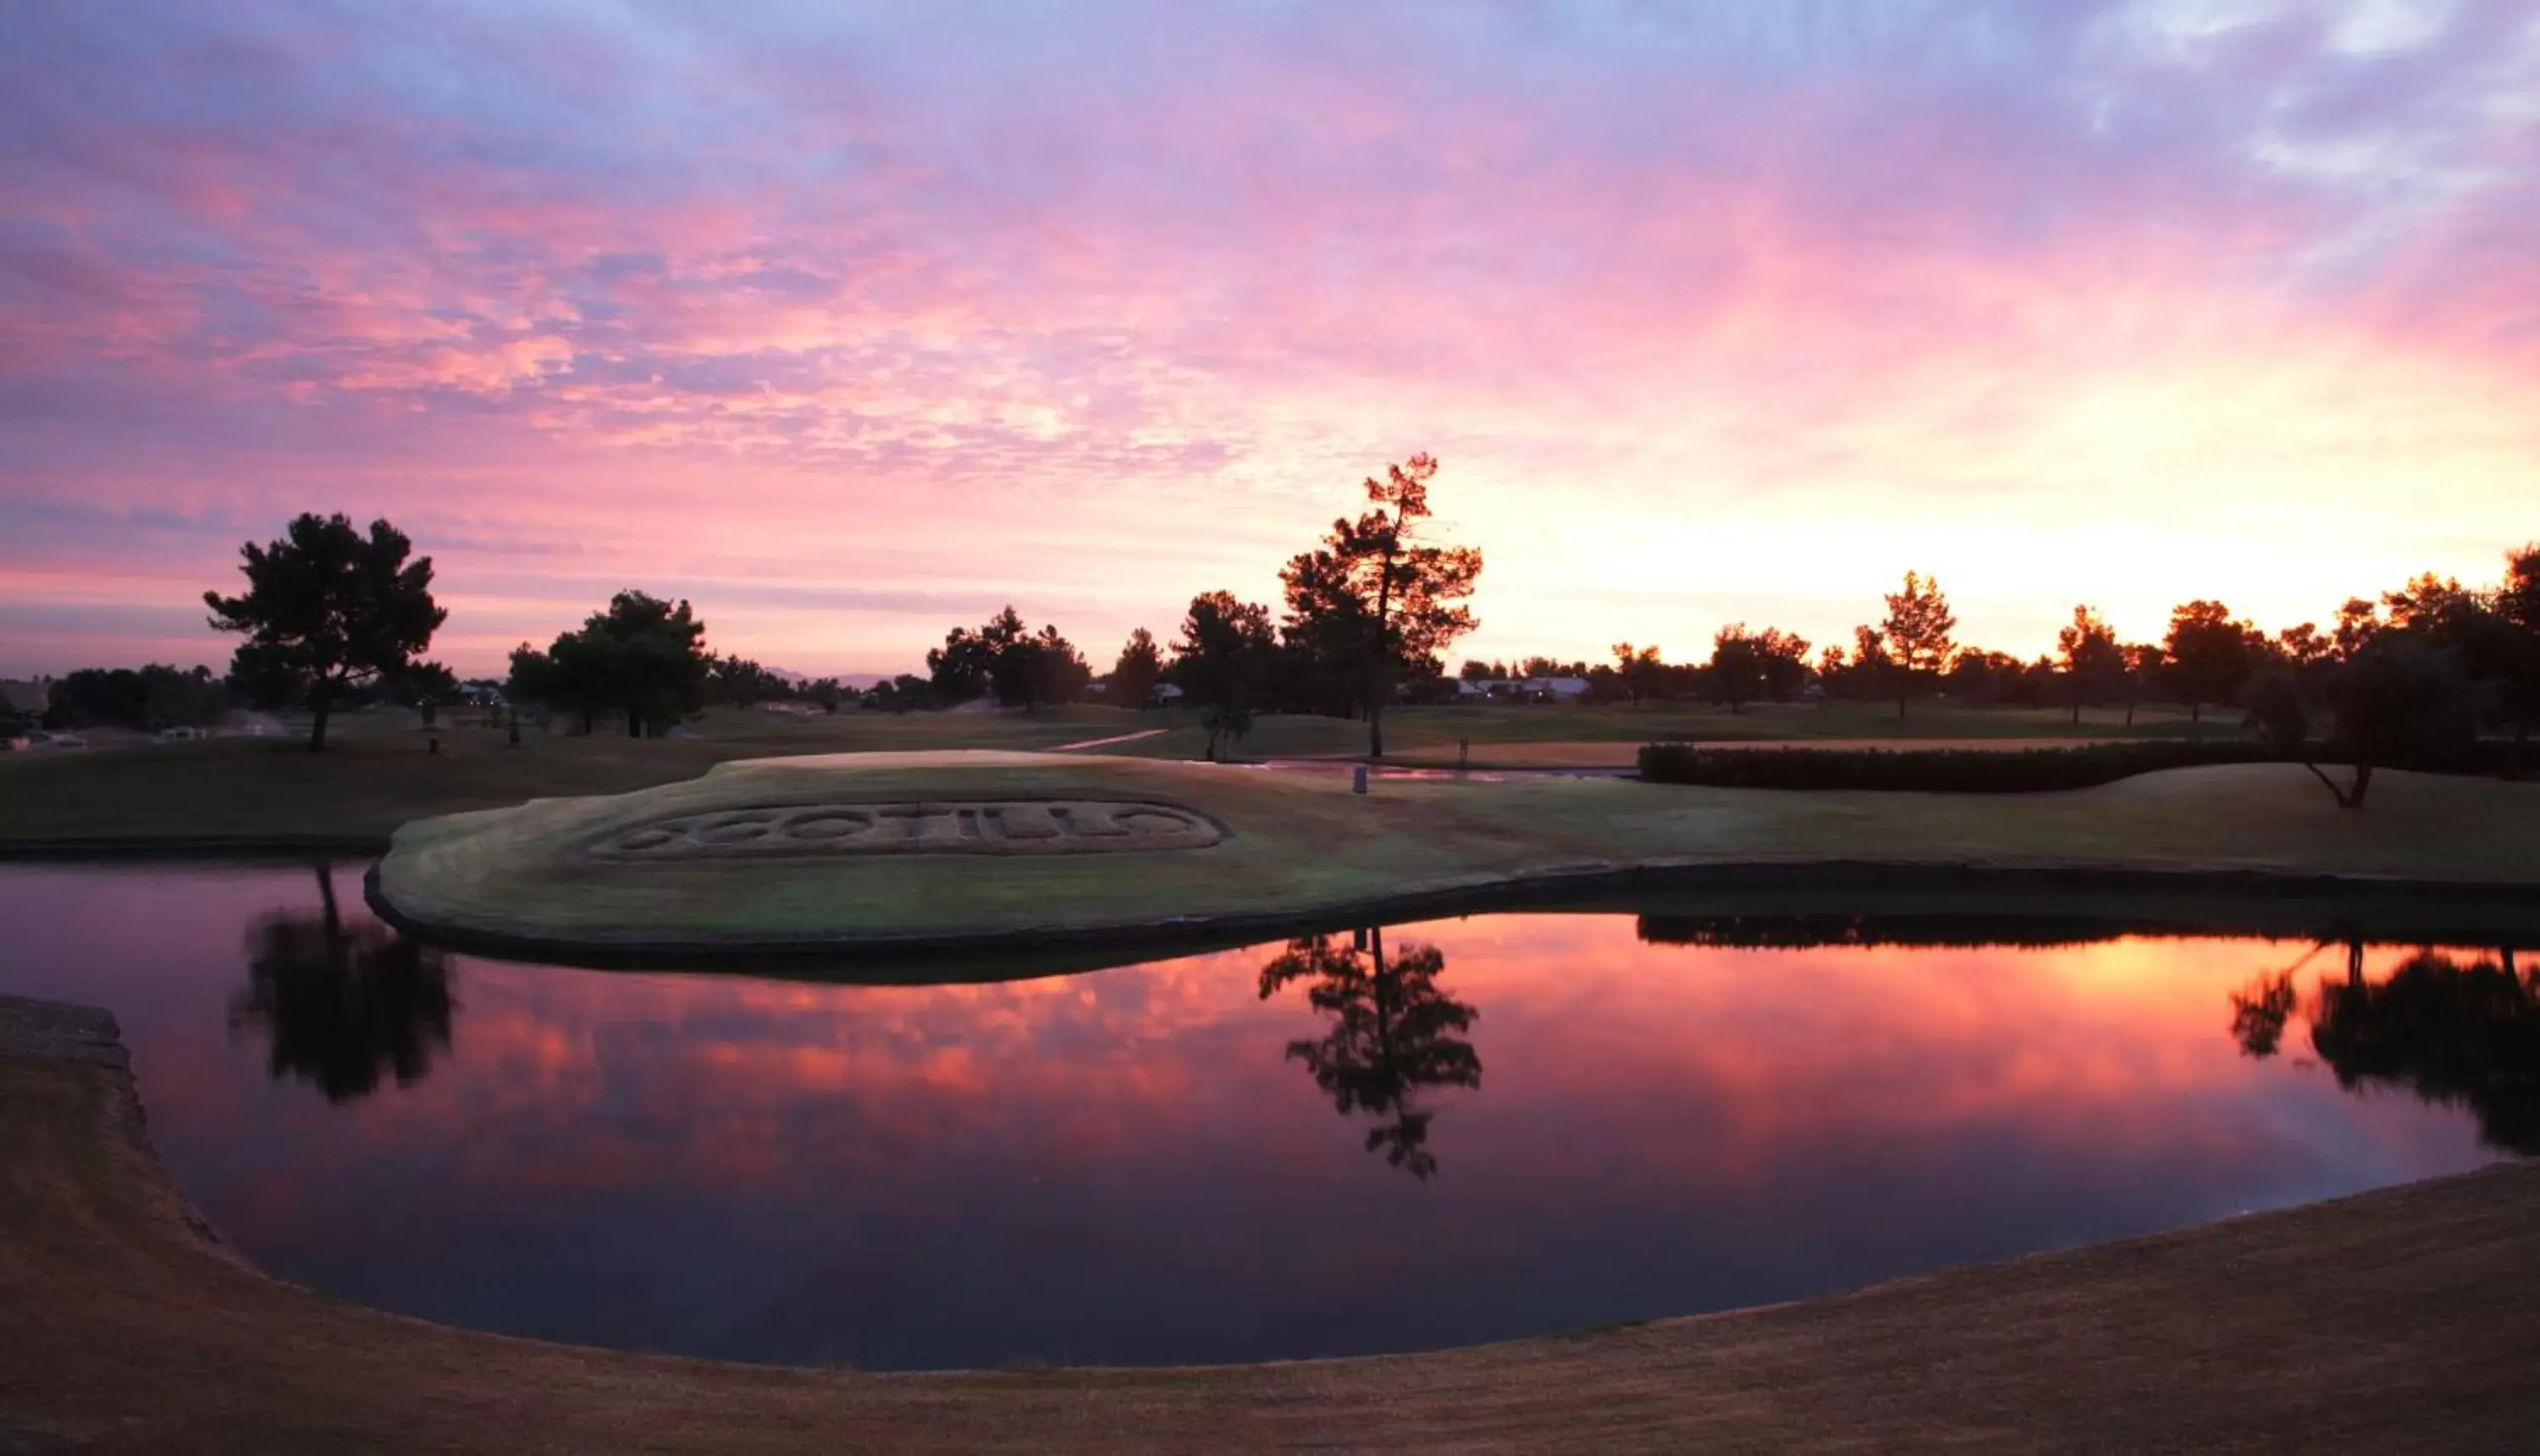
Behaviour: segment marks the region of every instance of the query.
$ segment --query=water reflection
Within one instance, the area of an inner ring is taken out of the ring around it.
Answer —
[[[1479,1088],[1482,1071],[1479,1056],[1465,1036],[1480,1013],[1471,1005],[1448,997],[1437,982],[1445,967],[1444,952],[1433,944],[1406,944],[1388,961],[1381,928],[1362,931],[1347,948],[1322,936],[1296,939],[1258,974],[1258,996],[1265,1002],[1293,982],[1306,978],[1308,1005],[1333,1021],[1324,1038],[1289,1042],[1286,1057],[1304,1064],[1342,1116],[1365,1111],[1379,1120],[1365,1136],[1368,1150],[1383,1149],[1388,1163],[1425,1182],[1436,1171],[1437,1161],[1426,1145],[1435,1111],[1414,1104],[1420,1093],[1434,1087]]]
[[[402,948],[365,914],[345,867],[330,885],[302,868],[0,866],[0,991],[104,1004],[123,1024],[155,1142],[178,1185],[236,1248],[285,1280],[399,1312],[533,1337],[747,1359],[901,1368],[1048,1361],[1132,1364],[1358,1354],[1517,1337],[1606,1320],[1726,1308],[2158,1229],[2478,1166],[2526,1050],[2506,1032],[2404,1085],[2477,1100],[2357,1095],[2305,1040],[2315,979],[2344,983],[2341,928],[2284,917],[2274,938],[2107,935],[2116,923],[1922,921],[1910,917],[1685,918],[1693,899],[1616,905],[1617,914],[1487,915],[1029,980],[912,987],[571,970]],[[2261,964],[2302,993],[2275,1021],[2278,1056],[2245,1058],[2217,1013]],[[2415,949],[2368,943],[2355,953],[2363,984],[2397,985]],[[2383,1025],[2459,1020],[2406,990],[2375,1002]],[[2517,1028],[2493,982],[2475,976],[2442,994]],[[1382,1230],[1381,1238],[1297,1238],[1332,1227]],[[2504,959],[2452,948],[2462,969]]]
[[[402,936],[369,916],[347,925],[328,868],[315,870],[320,906],[317,912],[275,911],[259,917],[247,931],[246,984],[230,999],[230,1032],[259,1031],[268,1042],[268,1074],[274,1080],[299,1079],[314,1083],[331,1104],[355,1100],[375,1092],[385,1075],[406,1088],[426,1077],[436,1053],[450,1050],[455,1009],[444,953]]]
[[[2367,976],[2364,943],[2350,941],[2343,978],[2321,977],[2307,1006],[2311,1047],[2349,1092],[2376,1085],[2405,1088],[2429,1104],[2463,1107],[2474,1113],[2482,1140],[2493,1147],[2525,1155],[2540,1154],[2540,972],[2517,974],[2511,948],[2466,964],[2454,955],[2433,950],[2412,953],[2378,981]],[[2292,968],[2262,975],[2231,997],[2233,1034],[2245,1056],[2260,1060],[2276,1055],[2291,1018],[2304,1007]]]
[[[1637,919],[1637,936],[1646,943],[1754,949],[1852,946],[1901,946],[1937,948],[2054,947],[2112,940],[2137,929],[2128,922],[2097,916],[2020,916],[1962,914],[1878,915],[1811,912],[1794,913],[1687,915],[1642,914]]]

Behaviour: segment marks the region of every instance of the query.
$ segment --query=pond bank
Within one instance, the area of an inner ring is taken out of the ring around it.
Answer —
[[[2518,1165],[2095,1248],[1933,1276],[1790,1305],[1426,1354],[1243,1366],[877,1376],[621,1354],[470,1333],[379,1313],[270,1281],[208,1238],[150,1151],[132,1073],[103,1013],[19,1002],[0,1012],[0,1445],[13,1449],[392,1450],[1264,1449],[1290,1447],[1681,1449],[1687,1442],[1804,1450],[1949,1444],[2002,1450],[2327,1444],[2377,1450],[2505,1448],[2540,1420],[2525,1358],[2540,1326],[2540,1165]]]

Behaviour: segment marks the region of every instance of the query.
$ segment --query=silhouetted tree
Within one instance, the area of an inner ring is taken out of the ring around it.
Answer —
[[[1621,691],[1630,702],[1637,703],[1655,700],[1663,692],[1665,669],[1658,645],[1637,647],[1631,642],[1615,644],[1611,650],[1615,659],[1615,671]]]
[[[1755,699],[1786,701],[1808,675],[1808,641],[1769,627],[1752,634],[1745,623],[1729,623],[1712,635],[1712,660],[1704,666],[1704,680],[1714,701],[1726,701],[1733,715]]]
[[[2350,597],[2341,607],[2330,637],[2331,657],[2338,661],[2351,660],[2382,628],[2377,603],[2367,598]]]
[[[1363,712],[1370,678],[1363,665],[1368,643],[1376,639],[1367,612],[1348,586],[1342,562],[1326,551],[1294,558],[1282,572],[1286,610],[1282,620],[1279,700],[1292,707],[1334,716],[1355,716]]]
[[[1260,972],[1259,995],[1265,1001],[1295,980],[1309,979],[1307,1002],[1334,1023],[1324,1038],[1290,1042],[1286,1057],[1303,1063],[1342,1115],[1365,1111],[1380,1120],[1365,1138],[1368,1150],[1383,1149],[1389,1163],[1425,1181],[1438,1165],[1426,1145],[1434,1112],[1415,1106],[1419,1093],[1438,1086],[1479,1087],[1482,1070],[1478,1055],[1463,1035],[1478,1017],[1476,1008],[1448,997],[1436,983],[1444,968],[1444,953],[1435,946],[1412,945],[1388,964],[1379,928],[1366,934],[1371,949],[1342,946],[1322,936],[1298,939]]]
[[[508,676],[502,688],[506,701],[514,705],[541,704],[550,709],[583,713],[597,710],[567,701],[562,682],[550,658],[527,642],[522,642],[510,654]]]
[[[2072,622],[2058,632],[2058,663],[2070,701],[2072,723],[2079,724],[2083,704],[2100,700],[2125,669],[2124,655],[2113,628],[2088,604],[2075,606]]]
[[[1742,704],[1764,695],[1767,681],[1763,657],[1743,623],[1730,623],[1715,633],[1713,654],[1705,669],[1712,700],[1729,704],[1733,715],[1742,712]]]
[[[989,651],[989,686],[1000,706],[1028,706],[1032,701],[1040,672],[1039,649],[1025,624],[1010,603],[980,629],[979,636]]]
[[[1827,680],[1830,694],[1868,702],[1904,691],[1898,681],[1901,672],[1881,630],[1859,624],[1853,630],[1854,644],[1847,661],[1836,649],[1829,649],[1830,661],[1821,665],[1821,675]]]
[[[420,661],[409,663],[397,673],[382,679],[382,686],[396,698],[417,708],[424,726],[428,728],[436,724],[439,708],[459,702],[460,684],[449,667],[437,661]]]
[[[1027,695],[1023,705],[1028,712],[1040,705],[1064,705],[1081,699],[1092,679],[1092,670],[1084,658],[1053,624],[1045,624],[1028,642],[1030,671],[1027,677]]]
[[[1184,693],[1189,706],[1200,710],[1207,734],[1206,757],[1217,762],[1223,741],[1246,736],[1278,648],[1266,605],[1242,602],[1227,591],[1217,590],[1196,595],[1189,604],[1167,672]]]
[[[968,702],[991,692],[1000,706],[1033,710],[1043,704],[1065,704],[1081,696],[1092,677],[1090,666],[1053,624],[1046,624],[1035,635],[1010,603],[977,630],[956,628],[948,633],[943,647],[927,654],[934,699],[947,705]]]
[[[2491,690],[2493,704],[2512,729],[2515,743],[2514,769],[2517,774],[2526,766],[2530,724],[2540,711],[2540,549],[2525,547],[2507,554],[2505,581],[2492,589],[2470,590],[2455,580],[2424,574],[2382,598],[2391,613],[2385,634],[2405,634],[2449,654],[2470,678]]]
[[[282,913],[267,916],[251,927],[247,939],[247,983],[230,1002],[231,1030],[259,1027],[269,1039],[268,1072],[275,1080],[296,1077],[316,1084],[330,1103],[368,1096],[387,1075],[405,1087],[427,1075],[435,1052],[449,1049],[454,1005],[442,952],[399,936],[374,920],[346,926],[339,910],[329,869],[317,869],[322,909],[318,914]]]
[[[2246,712],[2245,724],[2275,757],[2293,759],[2299,755],[2309,735],[2309,711],[2301,681],[2292,669],[2279,666],[2266,668],[2254,673],[2243,687],[2240,701]]]
[[[704,645],[705,626],[685,599],[672,603],[632,589],[615,593],[604,611],[591,615],[580,630],[560,634],[543,655],[523,644],[512,657],[512,700],[535,700],[579,715],[587,731],[598,714],[623,713],[630,737],[652,736],[704,706],[715,659]]]
[[[1820,650],[1814,668],[1814,672],[1824,694],[1829,698],[1851,695],[1847,691],[1854,669],[1843,647],[1829,643]]]
[[[2322,670],[2337,659],[2336,645],[2332,637],[2321,634],[2315,623],[2303,622],[2278,632],[2272,655],[2286,666],[2306,674]]]
[[[1307,650],[1354,659],[1364,675],[1371,758],[1383,756],[1381,717],[1397,664],[1407,660],[1425,662],[1434,674],[1437,655],[1478,624],[1463,602],[1472,593],[1484,561],[1478,548],[1430,544],[1421,539],[1422,522],[1431,518],[1427,489],[1439,466],[1424,452],[1363,483],[1372,508],[1354,520],[1337,520],[1320,549],[1297,556],[1283,570],[1291,639]]]
[[[2124,661],[2123,685],[2126,712],[2125,723],[2130,727],[2134,724],[2137,708],[2144,695],[2161,674],[2166,664],[2161,647],[2151,644],[2125,644],[2120,649]]]
[[[2451,655],[2405,633],[2378,635],[2354,660],[2336,667],[2326,683],[2333,724],[2331,754],[2353,765],[2350,783],[2342,787],[2318,766],[2306,748],[2310,731],[2308,699],[2300,677],[2288,666],[2270,666],[2251,675],[2241,691],[2247,725],[2276,757],[2298,761],[2327,788],[2341,807],[2362,808],[2376,766],[2395,762],[2438,762],[2467,748],[2474,734],[2470,687]]]
[[[2503,703],[2512,723],[2515,746],[2515,773],[2527,772],[2532,726],[2540,717],[2540,543],[2530,543],[2507,554],[2505,577],[2496,594],[2494,612],[2509,631],[2505,655]]]
[[[2041,659],[2038,678],[2033,681],[2029,665],[2002,652],[1969,647],[1960,649],[1951,659],[1942,681],[1951,697],[1973,702],[2010,703],[2033,707],[2043,705],[2044,676],[2051,675],[2052,667]]]
[[[138,669],[77,669],[52,682],[46,716],[55,728],[73,728],[107,726],[146,730],[173,726],[203,727],[215,722],[230,705],[232,695],[226,683],[201,664],[186,672],[166,664],[150,664]]]
[[[2483,610],[2483,604],[2458,580],[2428,572],[2410,580],[2402,589],[2382,593],[2382,604],[2388,611],[2388,627],[2436,638],[2448,627]]]
[[[1811,644],[1805,639],[1769,626],[1748,634],[1746,639],[1762,671],[1763,694],[1769,700],[1778,703],[1787,702],[1799,693],[1808,679],[1808,656]]]
[[[2259,660],[2259,636],[2249,623],[2233,619],[2222,602],[2199,599],[2174,608],[2163,648],[2164,671],[2174,697],[2191,709],[2191,722],[2201,722],[2201,706],[2208,702],[2227,704],[2236,701],[2240,687]]]
[[[1898,716],[1904,718],[1909,698],[1922,682],[1938,675],[1950,660],[1956,620],[1937,581],[1909,571],[1899,592],[1885,594],[1887,612],[1876,638],[1895,674]]]
[[[1107,691],[1109,701],[1136,709],[1145,707],[1163,673],[1163,658],[1157,642],[1148,629],[1141,627],[1134,630],[1122,648],[1110,675]]]
[[[906,673],[875,684],[864,697],[865,706],[876,710],[902,714],[944,706],[936,696],[936,686],[932,680]]]
[[[1020,634],[1022,624],[1009,605],[998,619],[992,619],[986,632],[956,626],[948,633],[941,648],[929,651],[926,658],[932,700],[947,706],[972,701],[988,694],[993,687],[993,673],[1001,649],[1012,641],[1012,635],[1002,634],[1001,624],[1011,618],[1014,632]],[[990,632],[1001,633],[992,640]]]
[[[2407,636],[2384,633],[2336,672],[2327,686],[2337,751],[2354,767],[2351,782],[2343,791],[2323,774],[2319,775],[2343,807],[2362,808],[2376,765],[2410,761],[2437,763],[2466,749],[2475,737],[2474,706],[2470,684],[2451,654]]]
[[[288,524],[285,537],[261,547],[249,540],[241,549],[247,590],[235,598],[204,592],[213,629],[247,635],[235,655],[231,678],[264,707],[306,702],[313,715],[310,749],[322,750],[330,712],[353,688],[401,671],[428,644],[448,614],[431,597],[432,562],[428,556],[409,561],[410,540],[384,520],[373,521],[366,536],[346,517],[304,514]]]
[[[735,706],[751,706],[763,702],[792,700],[796,695],[795,685],[785,677],[755,661],[736,656],[709,656],[707,692],[711,700]]]

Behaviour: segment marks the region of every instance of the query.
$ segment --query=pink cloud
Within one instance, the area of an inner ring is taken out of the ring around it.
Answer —
[[[0,455],[1,567],[88,559],[106,527],[62,521],[214,499],[238,521],[129,555],[183,602],[249,532],[303,508],[385,511],[409,527],[465,516],[470,537],[574,551],[600,577],[698,595],[736,577],[800,587],[804,611],[726,610],[730,647],[811,669],[903,667],[942,627],[861,607],[821,617],[816,589],[843,578],[908,595],[949,587],[982,611],[1012,596],[1098,647],[1216,585],[1257,595],[1370,467],[1422,447],[1446,455],[1447,515],[1491,551],[1476,651],[1592,654],[1619,635],[1689,647],[1730,617],[1838,636],[1907,565],[1940,573],[1974,634],[2028,652],[2081,593],[2147,633],[2170,601],[2221,590],[2269,617],[2313,616],[2424,567],[2487,575],[2540,423],[2505,409],[2533,381],[2531,145],[2540,46],[2505,6],[2473,6],[2406,52],[2348,54],[2343,30],[2287,14],[2212,37],[2139,5],[2079,17],[1985,9],[1912,28],[1610,30],[1595,13],[1545,11],[1545,30],[1417,9],[1303,31],[1126,11],[1033,39],[1080,63],[1025,60],[1024,36],[781,24],[703,37],[661,16],[503,33],[466,20],[306,33],[189,20],[163,54],[148,39],[57,21],[38,37],[104,85],[105,104],[75,108],[43,78],[0,121],[32,144],[0,175],[34,203],[0,238],[0,412],[24,443]],[[1800,533],[1824,552],[1820,582],[1593,564],[1599,520],[1649,547],[1710,539],[1758,562]],[[2187,548],[2032,581],[2016,565],[2162,531]],[[40,644],[23,616],[60,595],[0,586],[0,632]],[[495,564],[456,543],[441,553],[452,589]],[[2246,562],[2252,522],[2291,522],[2281,553]],[[515,630],[453,619],[472,653]],[[1133,582],[1102,563],[1156,538]]]

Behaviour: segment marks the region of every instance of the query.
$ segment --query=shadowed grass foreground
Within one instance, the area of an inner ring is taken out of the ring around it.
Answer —
[[[984,753],[863,755],[729,764],[699,780],[605,798],[554,800],[408,825],[378,871],[377,898],[394,915],[427,931],[550,953],[655,947],[706,951],[1009,939],[1098,932],[1155,933],[1380,910],[1387,901],[1653,868],[1686,871],[1736,866],[1976,867],[2005,869],[2247,872],[2479,884],[2540,882],[2540,786],[2395,774],[2370,811],[2341,812],[2296,766],[2247,765],[2159,773],[2072,794],[1980,797],[1709,790],[1609,780],[1384,781],[1369,796],[1352,795],[1346,776],[1127,759]],[[1232,831],[1213,848],[1056,856],[917,855],[623,863],[592,858],[593,843],[666,816],[785,804],[1038,798],[1151,800],[1189,806]]]

